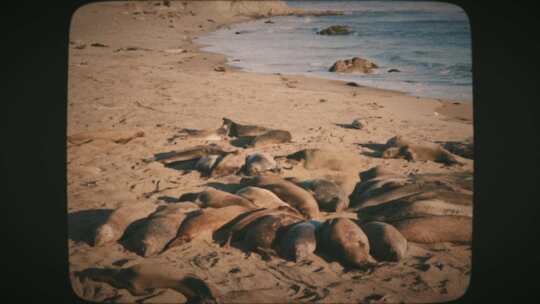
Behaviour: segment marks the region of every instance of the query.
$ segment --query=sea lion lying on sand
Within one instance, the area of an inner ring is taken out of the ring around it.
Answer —
[[[363,268],[372,265],[376,262],[370,254],[370,245],[367,237],[360,227],[350,219],[344,218],[334,218],[326,221],[322,224],[318,231],[317,250],[323,252],[331,257],[336,259],[346,266]]]
[[[113,211],[109,216],[104,224],[97,228],[94,240],[94,246],[98,246],[119,240],[122,236],[129,225],[139,219],[145,218],[150,214],[156,210],[157,205],[146,202],[135,202],[131,203],[126,203]]]
[[[254,203],[247,199],[241,196],[233,194],[223,191],[209,187],[205,190],[199,193],[194,203],[202,208],[219,208],[234,205],[242,206],[248,208],[256,209],[258,207]]]
[[[195,165],[195,169],[200,172],[204,176],[210,176],[213,169],[215,165],[218,161],[220,157],[219,155],[207,155],[209,156],[204,156],[200,158],[199,159]]]
[[[177,233],[176,237],[169,242],[165,247],[163,251],[165,251],[171,248],[182,245],[195,239],[207,238],[211,238],[215,231],[240,214],[251,209],[241,206],[234,205],[220,208],[206,208],[184,220]]]
[[[411,161],[432,161],[445,164],[446,165],[462,164],[455,156],[447,150],[436,144],[415,144],[406,140],[401,137],[393,137],[387,141],[386,146],[387,148],[381,154],[382,158],[402,158]]]
[[[406,239],[396,228],[389,224],[380,222],[371,222],[360,225],[362,229],[368,238],[370,246],[370,253],[377,261],[398,261],[405,257],[407,252],[408,244]]]
[[[319,208],[316,200],[309,192],[293,183],[277,176],[257,176],[252,178],[242,178],[241,183],[245,185],[260,187],[271,191],[276,194],[279,198],[292,206],[309,219],[315,218],[319,218]]]
[[[119,144],[124,144],[130,141],[135,138],[142,137],[146,134],[142,130],[128,131],[103,130],[93,131],[79,133],[67,136],[68,142],[75,145],[79,145],[95,140],[105,140],[113,142]]]
[[[241,189],[236,192],[236,194],[249,200],[259,208],[276,208],[280,206],[290,206],[284,202],[272,192],[266,189],[261,188],[257,187],[249,186]]]
[[[345,171],[353,169],[361,165],[361,160],[357,154],[347,151],[331,150],[314,148],[312,149],[306,149],[298,151],[287,156],[286,157],[289,161],[298,162],[302,161],[305,168],[309,170],[322,169],[326,169],[340,171]]]
[[[292,136],[290,132],[285,130],[279,130],[270,130],[254,137],[249,144],[248,147],[256,148],[272,144],[278,144],[291,142]]]
[[[319,209],[324,211],[331,212],[339,212],[347,208],[349,204],[349,199],[345,192],[335,183],[331,181],[323,179],[314,179],[296,183],[298,185],[310,191],[316,200],[319,206]]]
[[[187,273],[174,267],[161,264],[155,264],[145,263],[122,269],[108,268],[101,269],[95,268],[87,269],[77,273],[78,276],[84,277],[99,282],[107,283],[116,288],[122,289],[126,289],[133,295],[140,296],[149,294],[155,289],[171,289],[181,293],[188,299],[188,303],[217,303],[216,296],[217,296],[216,289],[192,273]]]
[[[411,218],[390,222],[394,227],[401,232],[404,237],[410,242],[425,243],[458,242],[463,242],[470,243],[472,239],[472,226],[473,222],[471,217],[455,216],[429,216],[425,217]]]
[[[160,208],[155,212],[151,214],[142,226],[136,231],[127,237],[125,242],[130,249],[145,257],[159,253],[170,240],[176,236],[178,230],[187,213],[200,209],[197,205],[190,203],[179,203],[172,205],[164,206]]]
[[[255,153],[247,156],[245,160],[245,174],[253,176],[262,174],[268,171],[275,172],[280,171],[277,164],[273,157],[267,154],[263,153]]]
[[[245,163],[245,156],[240,153],[232,153],[223,156],[217,160],[211,172],[211,176],[215,177],[219,177],[239,173],[243,167]]]
[[[280,239],[279,248],[280,255],[286,258],[297,262],[308,258],[316,249],[317,244],[316,235],[316,231],[322,224],[321,222],[310,220],[312,221],[305,221],[299,222],[290,227]]]
[[[231,153],[236,153],[236,151],[226,151],[217,145],[213,144],[208,145],[199,145],[192,147],[176,151],[167,152],[155,154],[153,158],[147,159],[144,161],[156,161],[160,162],[164,164],[170,164],[176,162],[192,160],[211,155],[215,155],[224,156]]]
[[[256,136],[265,133],[271,129],[265,127],[253,125],[243,125],[235,122],[230,119],[223,117],[223,126],[228,129],[228,136],[233,137]]]

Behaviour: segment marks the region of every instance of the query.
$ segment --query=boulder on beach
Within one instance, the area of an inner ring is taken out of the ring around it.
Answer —
[[[318,32],[317,34],[322,35],[346,35],[351,33],[352,32],[349,27],[340,25],[335,25],[326,28]]]
[[[359,72],[360,73],[372,73],[373,69],[378,68],[376,64],[368,60],[358,57],[354,57],[350,59],[339,60],[335,62],[329,70],[330,72],[349,73]]]

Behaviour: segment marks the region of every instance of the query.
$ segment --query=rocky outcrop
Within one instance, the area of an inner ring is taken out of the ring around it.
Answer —
[[[368,60],[359,57],[355,57],[351,59],[340,60],[336,61],[329,70],[330,72],[347,73],[372,73],[374,68],[375,69],[379,67],[376,64]]]
[[[329,27],[328,27],[318,32],[319,35],[346,35],[352,33],[352,32],[349,27],[340,25],[334,25]]]

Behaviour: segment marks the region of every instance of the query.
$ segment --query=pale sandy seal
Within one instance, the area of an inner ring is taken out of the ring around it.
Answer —
[[[270,130],[254,137],[249,144],[248,147],[258,148],[267,145],[274,144],[278,144],[291,142],[292,136],[290,132],[285,130],[279,130]]]
[[[114,210],[110,215],[104,224],[97,228],[94,240],[94,246],[97,246],[116,241],[120,239],[129,225],[139,219],[145,218],[150,214],[156,210],[157,205],[146,202],[135,202],[131,203],[127,203]]]
[[[284,213],[275,213],[273,214],[266,215],[252,222],[245,228],[246,230],[242,243],[247,250],[256,252],[265,256],[272,255],[277,255],[275,250],[278,245],[279,236],[282,232],[284,228],[303,220],[301,217],[292,216],[292,215]]]
[[[221,140],[227,136],[229,130],[227,125],[223,125],[217,129],[206,129],[202,130],[194,129],[189,129],[187,128],[181,129],[175,137],[176,138],[180,137],[182,139],[191,138],[212,141],[217,141]]]
[[[184,220],[179,229],[175,238],[173,239],[165,246],[164,251],[191,241],[194,239],[211,238],[214,232],[222,226],[233,219],[240,214],[249,210],[249,208],[236,205],[219,208],[206,208]]]
[[[290,227],[280,239],[279,248],[280,255],[286,258],[294,261],[298,261],[306,259],[316,250],[316,230],[320,227],[322,223],[317,221],[312,220],[310,221],[304,221],[297,223]]]
[[[370,254],[370,245],[367,237],[360,227],[350,219],[341,217],[330,219],[324,222],[318,230],[317,247],[317,251],[323,252],[339,261],[345,266],[359,267],[361,268],[372,265],[376,262]]]
[[[249,200],[241,196],[230,193],[213,188],[210,187],[205,190],[199,193],[194,203],[202,208],[206,208],[210,207],[215,208],[219,208],[233,205],[237,205],[242,206],[248,208],[258,208],[255,204]]]
[[[224,156],[230,153],[234,153],[236,151],[226,151],[217,145],[213,144],[207,145],[199,145],[181,150],[161,153],[156,154],[153,158],[147,159],[144,161],[156,161],[160,162],[164,164],[170,164],[176,162],[192,160],[211,155],[215,155]]]
[[[347,208],[349,204],[349,199],[345,192],[335,183],[331,181],[324,179],[314,179],[301,182],[300,185],[304,188],[309,190],[313,195],[319,205],[319,209],[324,211],[331,212],[339,212]]]
[[[281,206],[288,206],[288,204],[284,202],[272,192],[266,189],[261,188],[257,187],[249,186],[241,189],[236,192],[236,194],[249,200],[259,208],[275,208]]]
[[[253,176],[262,174],[269,171],[274,172],[278,171],[278,166],[276,162],[273,157],[265,153],[255,153],[247,156],[245,160],[245,174]]]
[[[382,153],[382,158],[402,158],[411,161],[432,161],[442,163],[446,165],[461,164],[461,162],[450,152],[439,145],[435,144],[416,144],[400,136],[396,136],[389,139],[386,144],[386,148]]]
[[[372,221],[391,222],[404,219],[428,216],[439,216],[443,215],[454,216],[472,217],[473,208],[470,206],[451,204],[438,199],[431,199],[429,200],[420,200],[416,201],[398,200],[374,206],[363,208],[358,211],[358,219],[363,222]]]
[[[317,202],[311,193],[291,182],[276,176],[257,176],[253,178],[243,178],[241,181],[242,184],[264,188],[271,191],[276,194],[279,198],[292,206],[302,213],[306,218],[310,219],[319,217],[319,208]]]
[[[126,243],[134,251],[143,256],[150,256],[159,253],[170,240],[176,236],[178,229],[185,218],[187,213],[192,211],[199,210],[198,206],[192,203],[177,203],[179,204],[170,205],[160,208],[155,212],[151,214],[142,226],[127,238]]]
[[[380,222],[369,222],[361,225],[362,229],[368,238],[370,246],[370,253],[377,261],[398,261],[405,257],[408,249],[408,243],[406,239],[396,228],[389,224]]]
[[[121,269],[111,268],[98,269],[100,268],[92,268],[81,271],[77,275],[99,282],[107,283],[118,289],[127,289],[132,295],[139,296],[148,295],[156,289],[172,289],[184,295],[187,299],[189,303],[218,303],[216,299],[219,296],[215,288],[202,280],[202,279],[195,275],[165,264],[145,263]]]
[[[472,227],[473,223],[472,218],[459,216],[429,216],[425,217],[422,217],[406,219],[389,223],[399,230],[406,239],[411,242],[424,243],[457,242],[471,242],[472,238]]]
[[[228,136],[233,137],[256,136],[270,130],[270,129],[265,127],[253,125],[245,125],[237,123],[227,118],[223,118],[223,124],[228,130]]]
[[[325,169],[340,171],[344,171],[353,169],[359,166],[360,162],[359,156],[354,153],[347,151],[325,149],[311,148],[298,151],[287,156],[288,161],[303,162],[303,166],[308,170]]]

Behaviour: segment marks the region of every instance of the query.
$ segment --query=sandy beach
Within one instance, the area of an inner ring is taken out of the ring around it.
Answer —
[[[287,130],[292,134],[292,142],[240,150],[244,153],[264,152],[275,157],[282,156],[307,148],[338,148],[356,153],[361,159],[341,174],[352,178],[352,186],[359,181],[358,172],[380,165],[398,174],[473,172],[473,159],[460,158],[462,165],[448,166],[435,162],[373,157],[365,144],[383,144],[391,137],[400,135],[417,142],[441,143],[465,140],[473,136],[472,103],[421,98],[394,91],[348,86],[345,82],[300,76],[248,73],[227,66],[224,55],[201,51],[194,38],[228,25],[268,14],[280,15],[293,13],[279,2],[239,3],[232,5],[228,2],[171,2],[168,7],[161,2],[133,2],[95,3],[79,8],[72,17],[70,33],[67,134],[69,140],[86,133],[124,132],[126,140],[111,140],[107,136],[68,141],[67,155],[69,260],[72,287],[81,298],[92,301],[122,303],[178,303],[187,300],[181,293],[168,289],[158,290],[149,295],[138,296],[109,284],[80,278],[76,273],[92,267],[124,268],[142,263],[157,263],[191,272],[217,288],[223,302],[249,302],[394,303],[444,302],[461,297],[468,287],[471,264],[470,244],[445,243],[425,244],[410,242],[407,257],[396,263],[383,263],[370,272],[346,269],[337,262],[329,262],[317,257],[309,263],[296,263],[275,257],[267,261],[256,254],[247,255],[236,248],[225,249],[209,240],[196,240],[157,256],[143,257],[125,249],[119,242],[97,247],[92,246],[91,234],[113,209],[130,202],[145,202],[159,206],[174,204],[182,194],[202,190],[211,185],[228,190],[226,186],[240,182],[241,176],[204,177],[198,172],[168,167],[158,162],[143,162],[156,154],[216,142],[177,136],[182,129],[218,129],[226,117],[242,123]],[[280,174],[305,179],[316,178],[333,173],[327,170],[310,170],[297,166]],[[342,127],[357,118],[366,124],[361,130]],[[240,149],[229,141],[218,141],[227,150]]]

